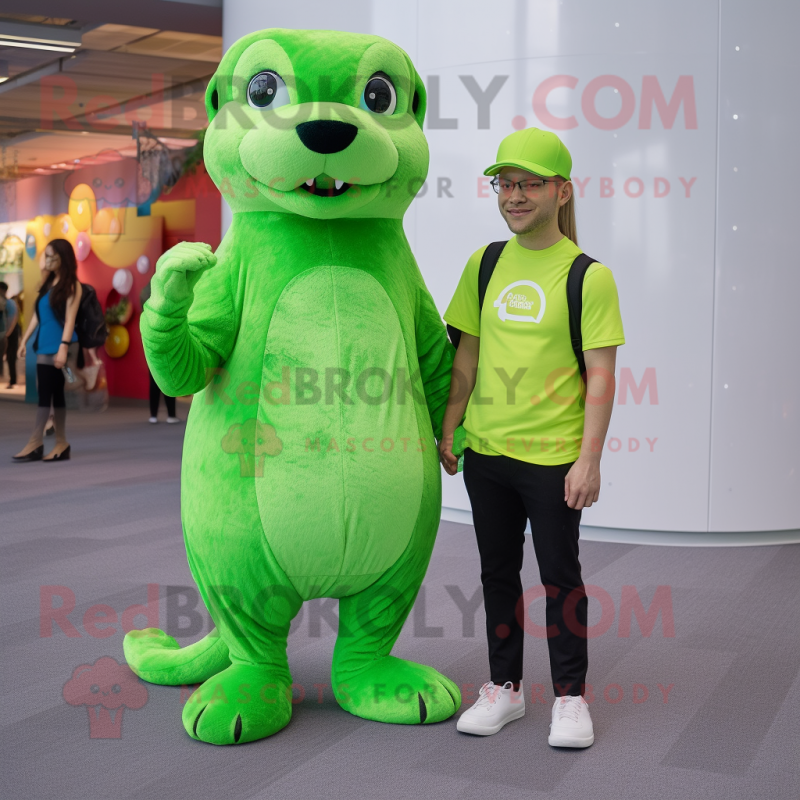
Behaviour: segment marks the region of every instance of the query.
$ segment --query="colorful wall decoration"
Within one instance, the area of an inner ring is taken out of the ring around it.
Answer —
[[[0,279],[9,285],[8,296],[13,297],[22,291],[22,282],[24,259],[25,222],[0,223]]]
[[[48,242],[56,238],[66,238],[75,248],[80,281],[93,285],[104,308],[110,331],[106,344],[96,352],[105,365],[110,396],[146,399],[149,392],[149,376],[139,331],[140,305],[139,296],[153,275],[157,260],[164,251],[180,241],[204,241],[216,248],[220,240],[220,195],[201,164],[194,173],[183,176],[169,193],[164,193],[152,204],[150,216],[141,216],[122,188],[114,186],[122,174],[130,184],[131,165],[108,164],[74,171],[64,183],[68,193],[68,212],[56,215],[40,215],[26,224],[24,236],[25,295],[34,299],[40,280],[39,259]]]

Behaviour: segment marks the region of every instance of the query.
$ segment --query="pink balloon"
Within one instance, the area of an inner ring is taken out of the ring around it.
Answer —
[[[76,256],[78,261],[85,261],[91,251],[91,240],[86,232],[80,232],[77,237],[76,242]]]

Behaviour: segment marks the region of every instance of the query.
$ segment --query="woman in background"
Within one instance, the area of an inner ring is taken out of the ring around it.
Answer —
[[[61,461],[70,459],[70,447],[66,438],[66,407],[64,391],[65,379],[62,370],[67,362],[70,346],[77,350],[77,336],[75,332],[75,323],[82,291],[81,285],[77,278],[77,264],[72,246],[66,239],[55,239],[48,244],[45,250],[46,277],[39,291],[27,330],[20,344],[18,356],[24,358],[27,342],[38,328],[33,344],[37,357],[38,408],[33,431],[27,445],[12,459],[16,461]],[[43,434],[52,402],[57,443],[53,450],[43,459]]]

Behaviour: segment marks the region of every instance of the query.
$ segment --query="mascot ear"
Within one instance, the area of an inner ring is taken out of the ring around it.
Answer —
[[[422,128],[427,106],[427,95],[425,87],[421,77],[417,74],[416,70],[413,71],[414,79],[414,90],[412,95],[411,108],[411,112],[419,126]]]
[[[217,86],[217,77],[215,74],[210,81],[205,94],[205,105],[209,122],[210,123],[216,115],[220,106],[219,92]]]

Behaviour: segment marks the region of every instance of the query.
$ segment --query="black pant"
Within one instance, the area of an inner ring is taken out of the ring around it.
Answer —
[[[150,390],[149,395],[150,413],[153,417],[157,416],[160,398],[162,394],[151,372],[150,375]],[[176,416],[175,398],[164,395],[168,416],[172,417]]]
[[[20,330],[19,325],[17,325],[7,334],[7,341],[6,358],[8,363],[9,375],[9,383],[13,385],[17,383],[17,353],[19,345],[19,338]]]
[[[544,635],[540,628],[535,628],[528,615],[529,597],[523,597],[520,571],[522,566],[526,520],[530,520],[541,581],[547,593],[545,613],[552,682],[556,696],[582,694],[588,664],[586,631],[588,603],[581,576],[578,539],[581,511],[569,508],[564,499],[564,480],[572,464],[545,466],[532,464],[503,455],[489,456],[466,449],[464,461],[464,480],[470,498],[481,563],[481,577],[486,615],[491,679],[495,684],[521,681],[523,669],[523,626],[536,635]]]
[[[52,408],[66,408],[64,389],[65,385],[65,378],[61,369],[49,364],[37,364],[38,407],[50,408],[52,403]]]

